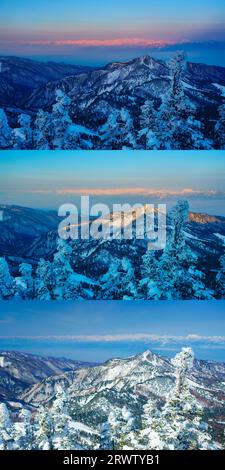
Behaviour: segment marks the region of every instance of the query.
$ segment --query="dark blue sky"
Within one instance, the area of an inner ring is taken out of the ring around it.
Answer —
[[[112,357],[119,356],[123,357],[149,349],[164,355],[173,355],[183,346],[192,346],[198,358],[220,360],[225,362],[225,302],[221,301],[153,301],[149,302],[143,301],[130,302],[122,301],[108,301],[44,302],[26,302],[13,301],[0,303],[0,349],[7,349],[18,350],[47,355],[64,356],[82,360],[102,361]]]

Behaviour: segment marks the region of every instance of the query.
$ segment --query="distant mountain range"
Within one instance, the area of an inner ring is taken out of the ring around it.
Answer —
[[[72,418],[93,429],[100,429],[101,424],[106,421],[111,410],[118,410],[125,406],[138,421],[147,400],[152,399],[158,406],[162,405],[173,389],[175,381],[174,366],[170,359],[160,356],[149,351],[123,359],[112,359],[100,365],[92,365],[64,359],[50,358],[45,358],[17,352],[0,352],[0,379],[1,401],[5,401],[14,410],[20,406],[27,407],[32,410],[41,405],[50,406],[59,386],[66,391]],[[224,402],[225,398],[224,384],[225,380],[225,364],[212,361],[194,360],[194,366],[188,377],[188,385],[194,398],[203,408],[210,424],[217,436],[222,431],[225,418]]]
[[[71,65],[66,63],[48,62],[41,62],[33,60],[10,56],[8,57],[2,56],[0,59],[0,106],[8,108],[18,108],[23,109],[28,98],[33,91],[38,88],[49,82],[55,82],[69,76],[74,76],[88,71],[94,68],[76,65]]]
[[[0,351],[0,401],[12,402],[10,406],[16,406],[17,401],[20,401],[18,397],[30,387],[40,382],[47,377],[54,376],[83,367],[90,366],[91,363],[62,358],[46,357],[14,351]]]

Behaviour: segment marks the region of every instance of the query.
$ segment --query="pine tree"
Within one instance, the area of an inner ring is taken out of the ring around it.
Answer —
[[[19,271],[21,275],[21,276],[15,278],[15,284],[16,294],[22,297],[22,299],[26,300],[33,299],[34,297],[34,280],[32,276],[32,267],[30,264],[26,263],[21,263],[19,267]]]
[[[123,300],[127,300],[136,299],[138,294],[137,291],[136,279],[135,275],[135,271],[132,265],[130,260],[126,257],[123,257],[121,261],[121,269],[122,271],[123,281],[119,295]]]
[[[130,115],[129,111],[125,108],[122,108],[120,111],[118,121],[118,127],[119,133],[117,147],[123,149],[129,148],[134,149],[136,148],[136,142],[134,128],[133,124],[133,120]]]
[[[140,130],[138,134],[141,148],[148,149],[160,149],[160,142],[158,138],[157,112],[155,110],[153,101],[147,100],[141,108],[140,119]]]
[[[53,450],[53,431],[54,433],[53,423],[52,419],[51,414],[48,409],[41,405],[40,407],[39,405],[35,418],[34,444],[35,448],[39,450]]]
[[[220,268],[216,276],[216,296],[221,299],[224,299],[225,297],[225,255],[222,255],[220,259]]]
[[[8,122],[7,117],[3,109],[0,109],[0,149],[7,149],[11,148],[12,142],[12,130],[9,126]]]
[[[53,286],[52,293],[53,299],[61,300],[64,298],[67,288],[67,284],[69,276],[73,274],[73,270],[70,264],[72,252],[71,246],[65,241],[59,238],[57,242],[57,252],[54,256],[54,259],[52,265],[52,272]]]
[[[197,258],[196,257],[188,246],[186,242],[184,231],[186,222],[188,218],[189,206],[187,201],[178,201],[178,202],[172,212],[172,220],[173,230],[165,248],[159,263],[158,270],[158,281],[162,294],[161,298],[170,299],[188,299],[192,298],[205,299],[211,298],[211,292],[207,289],[206,289],[203,281],[204,277],[203,273],[196,269]]]
[[[11,450],[13,447],[13,438],[12,429],[13,431],[12,423],[9,412],[6,405],[4,403],[0,403],[0,450]]]
[[[69,108],[71,100],[62,90],[58,89],[56,91],[56,102],[53,106],[52,110],[52,114],[53,138],[52,145],[53,149],[65,149],[65,138],[68,127],[72,125],[72,121],[69,115]]]
[[[20,450],[31,450],[33,447],[34,443],[33,426],[31,422],[32,417],[32,413],[29,410],[25,409],[21,409],[19,413],[19,421],[16,422],[13,427],[14,448]]]
[[[12,134],[13,144],[13,148],[16,149],[21,150],[26,149],[31,150],[33,147],[33,132],[31,128],[31,118],[29,115],[25,114],[21,114],[18,119],[18,123],[21,127],[13,129]]]
[[[215,126],[215,143],[217,148],[223,150],[225,149],[225,104],[223,104],[219,107],[218,112],[219,114],[218,119]]]
[[[111,112],[110,112],[106,121],[100,128],[99,131],[101,142],[100,148],[108,149],[112,149],[111,150],[120,148],[119,144],[120,140],[120,127],[118,123],[120,118],[120,112],[116,109],[112,108]]]
[[[13,278],[10,274],[8,264],[5,258],[0,258],[0,299],[7,300],[12,298],[14,294]]]
[[[150,399],[144,407],[143,426],[139,436],[139,443],[142,448],[149,448],[159,450],[184,450],[199,449],[206,450],[220,448],[213,440],[203,419],[203,409],[197,404],[196,400],[189,390],[188,377],[193,366],[194,355],[191,348],[182,348],[181,352],[176,355],[171,361],[174,367],[175,383],[174,388],[167,398],[165,405],[161,408],[155,399]]]
[[[152,299],[156,300],[161,297],[161,290],[159,289],[157,281],[158,279],[159,262],[155,255],[155,251],[147,249],[146,253],[142,256],[141,275],[142,277],[140,283],[140,289],[142,294],[146,300]]]
[[[204,137],[202,130],[202,124],[195,118],[195,107],[185,95],[183,83],[183,75],[185,67],[185,58],[183,52],[178,52],[170,62],[171,84],[168,92],[163,99],[159,110],[157,123],[158,127],[158,136],[162,149],[194,149],[208,149],[212,148],[212,141]]]
[[[47,150],[51,149],[53,135],[52,130],[52,119],[50,113],[46,112],[45,112],[41,109],[40,109],[37,114],[34,124],[34,148],[37,150]]]
[[[53,283],[52,271],[52,267],[50,261],[45,261],[44,259],[40,259],[36,270],[35,285],[35,298],[39,299],[40,300],[50,300],[51,298],[51,294]]]
[[[129,259],[125,257],[122,260],[115,258],[112,259],[107,272],[101,277],[100,282],[102,286],[103,298],[106,299],[113,299],[118,300],[120,299],[129,300],[137,297],[137,289],[134,269]]]

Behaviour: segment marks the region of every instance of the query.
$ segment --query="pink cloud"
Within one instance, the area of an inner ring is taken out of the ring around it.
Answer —
[[[103,46],[101,47],[130,46],[156,47],[156,48],[165,46],[173,43],[172,41],[158,40],[139,38],[115,38],[113,39],[71,39],[49,40],[34,40],[23,42],[20,44],[33,45],[43,45],[66,46],[91,47],[96,47]]]
[[[180,190],[162,189],[157,190],[157,189],[142,188],[136,187],[138,188],[102,188],[98,189],[94,188],[70,188],[50,190],[40,189],[29,191],[33,194],[46,194],[69,195],[75,195],[82,196],[80,195],[97,196],[122,196],[127,195],[152,196],[156,196],[161,198],[169,196],[207,196],[205,197],[215,196],[219,194],[216,190],[197,190],[190,188],[185,188]]]

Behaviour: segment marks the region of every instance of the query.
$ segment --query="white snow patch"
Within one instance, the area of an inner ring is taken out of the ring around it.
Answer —
[[[221,239],[225,246],[225,236],[218,233],[214,233],[214,234],[217,238]]]
[[[218,83],[212,83],[212,85],[214,85],[220,92],[223,97],[225,97],[225,86],[217,84]]]

